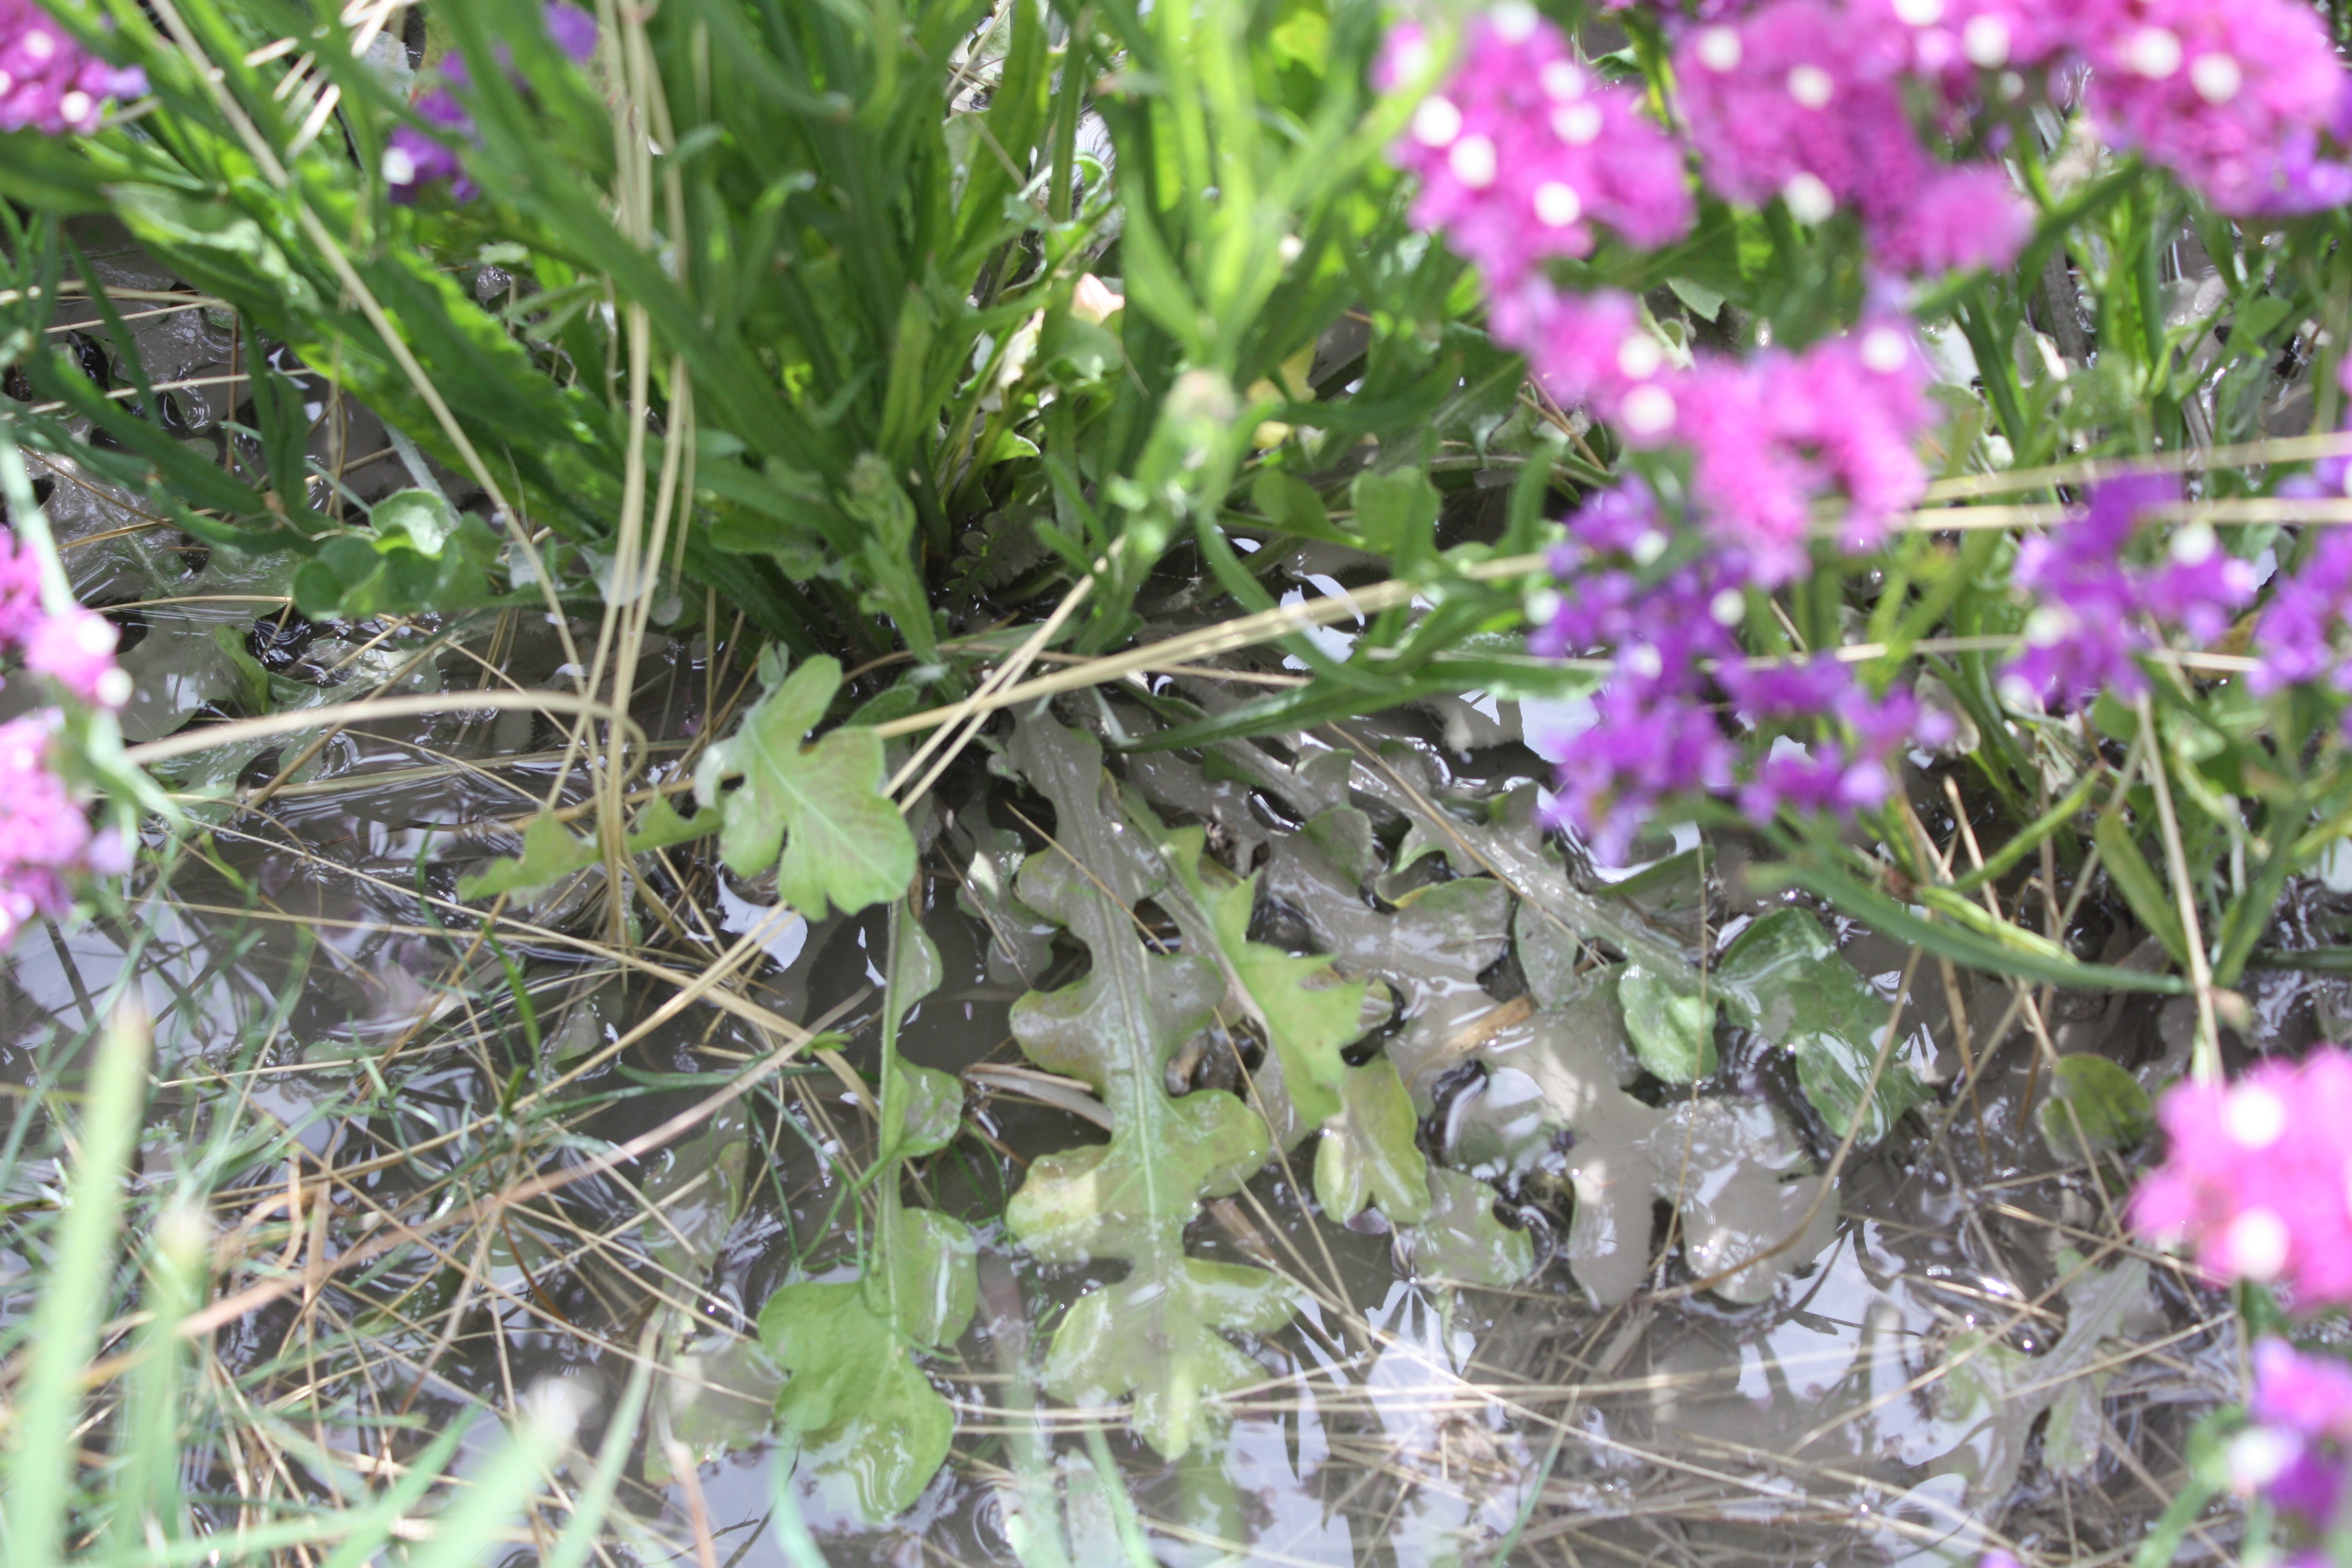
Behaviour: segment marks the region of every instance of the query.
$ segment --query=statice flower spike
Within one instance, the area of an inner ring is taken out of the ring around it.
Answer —
[[[138,97],[147,90],[146,78],[137,68],[115,68],[88,53],[33,0],[0,0],[0,133],[28,128],[47,135],[90,132],[99,127],[107,100]]]
[[[2168,1091],[2158,1110],[2169,1145],[2163,1163],[2143,1180],[2131,1203],[2131,1223],[2144,1233],[2187,1245],[2204,1271],[2217,1280],[2244,1279],[2284,1287],[2300,1307],[2352,1305],[2352,1156],[2346,1150],[2342,1131],[2352,1124],[2352,1052],[2323,1045],[2297,1062],[2267,1059],[2231,1084],[2186,1081]]]
[[[1669,244],[1687,234],[1695,213],[1681,149],[1648,115],[1636,90],[1605,82],[1578,60],[1565,36],[1523,0],[1507,0],[1468,27],[1460,61],[1440,89],[1422,100],[1392,156],[1422,183],[1412,218],[1421,228],[1444,232],[1454,249],[1479,266],[1491,289],[1507,289],[1551,258],[1580,258],[1592,252],[1600,227],[1648,249]],[[1411,85],[1429,45],[1418,28],[1395,33],[1379,79],[1384,89]]]

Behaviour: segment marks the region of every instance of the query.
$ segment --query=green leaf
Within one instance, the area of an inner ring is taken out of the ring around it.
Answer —
[[[1357,476],[1350,488],[1355,514],[1355,531],[1370,548],[1402,563],[1432,552],[1432,531],[1439,515],[1440,499],[1423,471],[1415,466],[1382,473],[1367,469]]]
[[[1205,856],[1205,830],[1197,826],[1171,831],[1160,827],[1139,805],[1129,808],[1159,840],[1169,866],[1207,919],[1218,956],[1281,1060],[1285,1085],[1301,1119],[1320,1124],[1341,1111],[1342,1047],[1361,1036],[1365,982],[1339,980],[1328,955],[1298,957],[1247,938],[1257,894],[1256,879],[1234,880]],[[1211,887],[1211,877],[1221,879],[1223,886]]]
[[[906,1342],[895,1328],[871,1308],[863,1281],[790,1284],[771,1296],[759,1315],[760,1338],[772,1357],[792,1375],[775,1402],[779,1422],[803,1447],[803,1458],[822,1477],[845,1484],[864,1514],[878,1521],[909,1508],[947,1458],[955,1424],[951,1409],[908,1358]]]
[[[1288,1321],[1296,1298],[1285,1280],[1255,1268],[1196,1263],[1185,1255],[1184,1231],[1204,1196],[1234,1193],[1268,1157],[1266,1127],[1238,1098],[1213,1090],[1171,1097],[1164,1078],[1170,1058],[1213,1018],[1225,980],[1204,955],[1148,952],[1137,935],[1134,907],[1169,886],[1166,858],[1105,809],[1100,747],[1091,739],[1039,717],[1021,722],[1008,750],[1013,763],[1056,807],[1058,847],[1028,858],[1016,881],[1020,900],[1064,926],[1088,948],[1093,966],[1083,980],[1055,993],[1028,993],[1013,1007],[1012,1031],[1037,1066],[1083,1079],[1099,1094],[1114,1119],[1110,1141],[1038,1157],[1005,1210],[1009,1230],[1045,1263],[1124,1260],[1125,1277],[1081,1295],[1055,1332],[1045,1362],[1045,1386],[1057,1397],[1088,1405],[1132,1395],[1135,1429],[1166,1458],[1190,1450],[1209,1415],[1202,1403],[1262,1378],[1264,1370],[1223,1337],[1225,1332],[1268,1332]]]
[[[1476,1285],[1507,1289],[1524,1279],[1534,1269],[1534,1244],[1528,1233],[1505,1226],[1494,1214],[1495,1190],[1476,1178],[1441,1165],[1429,1167],[1432,1205],[1427,1219],[1412,1229],[1412,1253],[1417,1271]]]
[[[1629,1037],[1643,1066],[1667,1084],[1687,1084],[1717,1071],[1717,1058],[1714,1037],[1715,1005],[1636,964],[1628,963],[1619,972],[1618,991]]]
[[[293,577],[293,595],[303,615],[320,619],[361,619],[379,614],[401,615],[462,609],[495,601],[487,573],[499,558],[502,541],[478,518],[457,513],[441,495],[413,489],[386,497],[372,510],[373,533],[348,532],[328,539]]]
[[[635,830],[628,834],[625,840],[628,852],[635,855],[668,847],[712,835],[719,830],[719,818],[714,814],[699,813],[691,820],[679,815],[666,795],[656,795],[640,811]]]
[[[719,812],[721,858],[740,875],[756,875],[774,865],[780,898],[813,920],[824,918],[829,903],[848,913],[887,900],[904,890],[915,874],[916,850],[911,832],[882,791],[885,771],[882,742],[869,729],[838,729],[805,749],[800,741],[820,720],[842,682],[840,665],[828,656],[803,663],[754,707],[733,735],[711,747],[696,772],[697,800]],[[721,796],[720,784],[740,773],[743,786]]]
[[[896,1145],[885,1151],[886,1157],[921,1158],[946,1147],[960,1131],[965,1099],[961,1080],[952,1074],[900,1061],[895,1066],[901,1081],[900,1092],[905,1105],[904,1124]]]
[[[2156,1125],[2147,1092],[2130,1073],[2107,1058],[2087,1052],[2061,1056],[2055,1067],[2052,1091],[2036,1109],[2037,1123],[2053,1152],[2064,1159],[2081,1155],[2081,1139],[2087,1139],[2094,1151],[2124,1151],[2138,1145],[2153,1133]]]
[[[1426,1161],[1415,1142],[1416,1112],[1394,1066],[1383,1058],[1347,1070],[1340,1087],[1341,1109],[1327,1121],[1316,1152],[1314,1174],[1317,1199],[1329,1217],[1344,1223],[1369,1208],[1376,1208],[1395,1226],[1415,1226],[1428,1219],[1433,1203]]]
[[[1727,1013],[1735,1022],[1794,1052],[1801,1088],[1832,1130],[1843,1137],[1860,1121],[1859,1142],[1866,1147],[1886,1136],[1904,1111],[1930,1099],[1930,1092],[1899,1047],[1892,1051],[1874,1091],[1864,1092],[1881,1036],[1889,1026],[1891,1007],[1837,951],[1816,920],[1804,910],[1781,908],[1759,918],[1725,952],[1714,978]]]
[[[526,825],[520,856],[498,858],[484,871],[459,879],[457,894],[465,900],[500,896],[528,897],[598,862],[595,846],[572,833],[553,814],[541,813]]]
[[[931,1208],[899,1209],[889,1235],[877,1237],[877,1247],[887,1264],[865,1278],[868,1307],[895,1324],[903,1335],[926,1350],[939,1350],[961,1337],[972,1317],[977,1306],[976,1240],[968,1226]]]

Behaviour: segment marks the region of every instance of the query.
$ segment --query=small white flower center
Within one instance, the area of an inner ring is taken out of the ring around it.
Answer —
[[[2200,56],[2190,66],[2190,82],[2200,97],[2216,106],[2225,105],[2236,97],[2243,82],[2242,69],[2234,58],[2225,53],[2215,51]]]
[[[1564,227],[1576,222],[1583,211],[1580,198],[1573,187],[1559,182],[1547,182],[1538,187],[1533,199],[1534,209],[1540,221],[1551,227]]]
[[[2259,1426],[2242,1431],[2230,1440],[2225,1452],[2225,1464],[2233,1487],[2242,1495],[2252,1495],[2267,1488],[2302,1454],[2304,1444],[2291,1433]]]
[[[1489,20],[1496,35],[1509,44],[1521,44],[1532,37],[1539,19],[1536,7],[1526,0],[1505,0],[1489,13]]]
[[[2276,1093],[2263,1086],[2242,1083],[2229,1090],[2223,1105],[2223,1125],[2231,1141],[2249,1151],[2268,1148],[2283,1135],[2287,1121],[2287,1108]]]
[[[1909,360],[1908,347],[1902,334],[1894,329],[1882,326],[1872,330],[1864,336],[1861,347],[1861,361],[1866,368],[1879,374],[1892,374],[1903,369]]]
[[[1696,50],[1698,60],[1706,68],[1717,73],[1727,73],[1737,68],[1742,59],[1743,47],[1739,34],[1730,27],[1718,26],[1707,28],[1697,36]]]
[[[413,157],[403,149],[394,147],[387,150],[383,156],[382,169],[383,177],[388,184],[395,185],[406,185],[415,182],[416,169]]]
[[[1549,625],[1559,614],[1564,603],[1563,596],[1555,589],[1540,589],[1528,595],[1525,604],[1526,617],[1531,625],[1540,626]]]
[[[1784,186],[1781,194],[1791,216],[1800,223],[1810,226],[1826,221],[1836,211],[1836,200],[1830,189],[1819,177],[1808,172],[1801,172],[1790,179]]]
[[[1636,563],[1646,566],[1662,557],[1671,542],[1664,532],[1651,528],[1636,537],[1630,552]]]
[[[1581,97],[1587,89],[1582,71],[1567,60],[1555,60],[1546,64],[1539,74],[1539,82],[1547,96],[1556,100],[1566,100]]]
[[[1664,350],[1655,340],[1643,333],[1635,332],[1627,336],[1621,344],[1617,357],[1618,367],[1628,377],[1636,380],[1645,380],[1656,374],[1664,364]]]
[[[1603,122],[1601,111],[1596,105],[1588,102],[1570,104],[1556,110],[1551,119],[1552,127],[1562,141],[1571,145],[1582,145],[1591,142],[1600,133]]]
[[[1463,121],[1459,108],[1450,100],[1441,95],[1433,95],[1423,100],[1415,110],[1411,126],[1412,135],[1423,145],[1433,148],[1445,147],[1460,135]]]
[[[36,28],[24,35],[19,46],[26,57],[36,64],[46,63],[56,52],[56,39],[47,31]]]
[[[1897,17],[1907,25],[1916,27],[1932,26],[1943,17],[1945,7],[1942,0],[1895,0],[1893,8]]]
[[[1663,672],[1663,658],[1656,647],[1647,644],[1639,644],[1623,651],[1622,662],[1628,672],[1643,679],[1654,679]]]
[[[1790,96],[1801,107],[1816,110],[1825,108],[1834,96],[1835,79],[1823,68],[1811,64],[1794,67],[1787,76],[1787,88]]]
[[[2222,1245],[2230,1271],[2261,1284],[2276,1279],[2285,1268],[2291,1251],[2291,1237],[2284,1219],[2272,1209],[2264,1207],[2247,1210],[2231,1221],[2225,1233]]]
[[[1640,437],[1655,437],[1674,426],[1677,414],[1674,397],[1664,388],[1653,384],[1639,387],[1625,399],[1622,413],[1622,422],[1629,432]]]
[[[1745,618],[1747,603],[1744,594],[1738,589],[1727,587],[1717,592],[1711,599],[1709,608],[1710,616],[1718,625],[1728,627],[1738,626]]]
[[[2010,28],[2004,19],[1992,16],[1979,16],[1970,19],[1962,29],[1961,50],[1970,63],[1981,68],[1996,69],[2008,62],[2012,41]]]
[[[1492,184],[1498,174],[1498,156],[1494,142],[1484,135],[1471,134],[1455,141],[1448,153],[1448,168],[1463,184],[1474,190],[1485,189]]]
[[[100,678],[96,688],[96,699],[100,705],[110,709],[120,708],[130,699],[133,689],[131,678],[120,668],[108,669]]]
[[[2061,642],[2075,629],[2078,621],[2072,613],[2059,606],[2044,605],[2038,607],[2029,616],[2022,633],[2030,646],[2047,647]]]
[[[2152,79],[2166,79],[2179,70],[2183,59],[2183,46],[2178,35],[2164,27],[2151,26],[2140,27],[2126,47],[2125,60],[2130,70]]]
[[[87,93],[78,89],[67,93],[59,100],[58,106],[61,116],[68,124],[79,124],[89,119],[95,109],[94,100]]]

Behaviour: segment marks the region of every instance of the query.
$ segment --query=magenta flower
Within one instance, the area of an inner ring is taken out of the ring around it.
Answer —
[[[146,77],[137,68],[117,68],[86,52],[31,0],[0,0],[0,133],[29,128],[46,134],[86,133],[98,129],[106,100],[136,97],[147,91]]]
[[[1471,24],[1463,58],[1442,89],[1423,100],[1392,155],[1399,165],[1419,177],[1422,188],[1412,215],[1418,227],[1444,234],[1454,249],[1478,266],[1494,291],[1507,289],[1549,258],[1589,256],[1596,242],[1595,226],[1613,230],[1636,247],[1657,247],[1686,235],[1695,213],[1681,149],[1647,116],[1638,92],[1603,82],[1577,61],[1562,33],[1521,0]],[[1418,28],[1404,26],[1392,35],[1381,78],[1388,86],[1420,75],[1427,47]]]
[[[49,708],[0,724],[0,949],[5,949],[25,924],[40,916],[58,917],[70,910],[67,875],[86,871],[93,839],[86,802],[77,798],[52,765],[51,752],[62,715]]]
[[[77,605],[66,614],[41,618],[25,642],[25,668],[51,679],[83,702],[110,710],[120,708],[131,693],[129,677],[116,664],[114,656],[118,638],[114,626],[100,615]]]
[[[2077,32],[2093,68],[2087,102],[2110,139],[2173,171],[2222,212],[2241,216],[2297,212],[2336,204],[2352,174],[2316,154],[2316,139],[2333,124],[2345,100],[2347,75],[2317,10],[2296,0],[2146,0],[2131,7],[2100,6],[2105,25]]]
[[[2352,1303],[2352,1163],[2342,1136],[2352,1117],[2352,1052],[2325,1045],[2298,1063],[2265,1060],[2230,1085],[2185,1081],[2166,1093],[2158,1113],[2170,1143],[2163,1164],[2145,1178],[2131,1201],[2131,1223],[2143,1233],[2187,1243],[2201,1268],[2217,1280],[2246,1279],[2289,1289],[2299,1306],[2315,1308]]]

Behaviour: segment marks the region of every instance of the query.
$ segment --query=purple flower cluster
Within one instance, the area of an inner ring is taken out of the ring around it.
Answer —
[[[88,793],[71,784],[56,765],[56,738],[64,722],[60,710],[47,708],[0,724],[0,950],[7,947],[23,925],[40,915],[60,916],[70,908],[69,879],[79,875],[118,876],[128,865],[128,843],[117,834],[93,831]],[[110,711],[129,698],[131,682],[114,661],[115,630],[101,616],[76,605],[53,613],[44,605],[38,557],[16,545],[13,535],[0,534],[0,651],[21,652],[26,668],[46,678],[83,703]]]
[[[80,48],[34,0],[0,0],[0,133],[29,128],[48,135],[95,131],[107,100],[134,98],[147,91],[146,79],[140,69],[113,68]]]
[[[1734,563],[1767,586],[1801,577],[1809,569],[1808,543],[1818,507],[1833,503],[1842,514],[1843,542],[1862,548],[1881,539],[1888,523],[1920,499],[1927,480],[1914,443],[1929,420],[1925,366],[1907,330],[1883,321],[1796,353],[1770,351],[1744,361],[1710,357],[1685,370],[1675,365],[1629,296],[1609,290],[1577,296],[1532,276],[1496,300],[1489,325],[1498,339],[1526,353],[1538,379],[1561,401],[1584,405],[1639,449],[1674,442],[1690,452],[1692,493],[1700,521]]]
[[[1506,289],[1549,258],[1584,258],[1595,247],[1595,225],[1612,229],[1636,246],[1656,248],[1687,234],[1695,213],[1680,147],[1645,113],[1638,92],[1602,82],[1577,60],[1560,31],[1523,0],[1509,0],[1470,26],[1464,52],[1444,89],[1421,100],[1395,160],[1421,181],[1412,220],[1423,229],[1445,231],[1455,250],[1478,265],[1493,289]],[[1410,82],[1427,71],[1428,48],[1420,28],[1408,23],[1392,33],[1381,72],[1384,85]]]
[[[1741,810],[1760,826],[1786,810],[1845,816],[1883,805],[1893,786],[1892,759],[1907,743],[1939,744],[1950,732],[1943,714],[1924,713],[1906,689],[1873,697],[1844,664],[1824,658],[1778,665],[1749,665],[1732,632],[1745,612],[1748,563],[1735,552],[1715,550],[1686,565],[1652,572],[1669,542],[1652,494],[1635,481],[1593,497],[1569,522],[1573,541],[1555,551],[1550,568],[1564,588],[1539,610],[1530,648],[1547,658],[1606,649],[1613,659],[1609,683],[1595,702],[1595,721],[1559,764],[1553,816],[1582,835],[1605,860],[1621,862],[1633,837],[1664,801],[1701,795],[1735,795]],[[1760,761],[1747,760],[1767,736],[1772,737]]]
[[[2248,1411],[2252,1424],[2231,1441],[2226,1457],[2234,1486],[2246,1496],[2261,1496],[2283,1514],[2313,1533],[2335,1525],[2347,1492],[2347,1442],[2352,1442],[2352,1366],[2334,1358],[2303,1354],[2283,1339],[2259,1341],[2253,1350],[2254,1391]],[[2325,1552],[2305,1552],[2287,1559],[2284,1568],[2323,1568],[2330,1560]]]
[[[2323,1045],[2298,1063],[2265,1060],[2230,1085],[2185,1081],[2167,1092],[2158,1110],[2169,1145],[2164,1163],[2143,1180],[2131,1203],[2131,1221],[2141,1232],[2189,1245],[2200,1266],[2217,1279],[2283,1284],[2303,1307],[2352,1305],[2352,1155],[2347,1152],[2343,1129],[2352,1125],[2352,1051]]]
[[[457,96],[470,89],[470,77],[463,58],[452,54],[437,65],[441,84],[420,94],[412,105],[420,119],[437,129],[438,134],[404,123],[394,127],[388,139],[381,170],[395,203],[413,203],[427,187],[446,182],[450,198],[463,203],[475,199],[480,189],[465,171],[463,149],[475,136],[474,121]],[[551,38],[564,54],[583,67],[593,59],[599,37],[594,16],[565,0],[551,0],[543,6],[543,20]]]
[[[2252,599],[2259,584],[2252,564],[2226,554],[2210,527],[2194,523],[2173,531],[2162,563],[2138,566],[2126,558],[2148,509],[2180,502],[2183,493],[2177,477],[2146,476],[2113,480],[2092,491],[2088,504],[2047,535],[2027,539],[2019,548],[2012,580],[2038,601],[2025,626],[2026,647],[2002,669],[2003,697],[2019,708],[2042,700],[2067,708],[2087,700],[2102,689],[2130,698],[2147,687],[2137,658],[2175,628],[2203,643],[2224,635],[2234,612]]]

